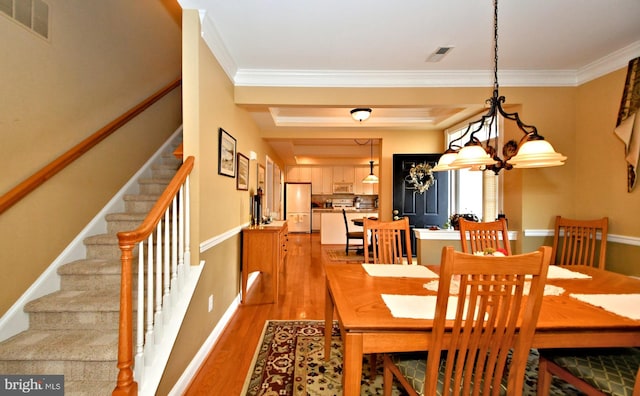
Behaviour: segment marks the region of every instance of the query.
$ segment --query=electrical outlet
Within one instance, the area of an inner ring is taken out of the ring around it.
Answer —
[[[208,301],[208,312],[211,312],[213,309],[213,304],[214,300],[213,299],[213,295],[210,295]]]

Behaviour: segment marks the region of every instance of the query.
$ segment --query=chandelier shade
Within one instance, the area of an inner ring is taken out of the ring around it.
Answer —
[[[492,170],[497,175],[502,169],[548,167],[563,165],[567,157],[555,151],[552,145],[539,135],[535,126],[526,124],[521,121],[517,112],[511,113],[504,110],[503,105],[506,99],[499,94],[498,73],[498,1],[494,0],[494,79],[493,96],[486,101],[489,106],[489,110],[477,120],[470,123],[462,135],[450,142],[448,147],[432,171],[442,171],[466,168],[473,170]],[[510,140],[504,144],[501,151],[498,147],[498,134],[497,127],[499,114],[506,120],[515,121],[518,127],[524,135],[520,141]],[[481,133],[488,129],[487,140],[481,141],[475,136]],[[468,139],[466,144],[460,145],[464,138]],[[504,159],[500,157],[499,152],[503,155]]]
[[[508,163],[512,164],[514,168],[550,167],[563,165],[563,164],[567,157],[555,152],[550,143],[544,140],[532,140],[524,143],[520,148],[515,156],[508,160]]]

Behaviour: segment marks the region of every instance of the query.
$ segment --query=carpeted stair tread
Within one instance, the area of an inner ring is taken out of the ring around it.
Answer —
[[[115,213],[107,214],[104,218],[108,221],[140,221],[144,220],[148,213],[130,212],[122,212],[120,213]]]
[[[81,259],[60,266],[57,271],[59,275],[112,275],[121,273],[121,261],[118,259]],[[134,270],[136,270],[138,266],[134,266]]]
[[[117,382],[115,381],[65,381],[65,396],[111,396]]]
[[[115,312],[119,311],[119,301],[120,295],[119,290],[60,290],[31,301],[25,305],[24,309],[26,313],[33,312]]]
[[[90,244],[105,245],[114,245],[118,246],[119,241],[117,235],[111,234],[100,234],[96,235],[90,236],[84,239],[84,245]]]
[[[88,330],[63,330],[51,331],[29,330],[18,334],[3,343],[0,349],[0,359],[5,360],[69,360],[92,361],[117,361],[118,330]]]
[[[130,200],[141,201],[157,201],[157,200],[160,195],[161,194],[128,194],[122,198],[126,201]]]

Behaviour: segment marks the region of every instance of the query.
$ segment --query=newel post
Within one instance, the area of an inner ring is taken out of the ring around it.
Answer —
[[[133,364],[132,315],[132,256],[133,244],[123,244],[121,241],[120,248],[122,252],[121,259],[121,283],[120,306],[119,338],[118,349],[118,361],[117,366],[119,370],[116,386],[112,393],[113,396],[134,396],[138,394],[138,384],[134,381],[132,368]]]

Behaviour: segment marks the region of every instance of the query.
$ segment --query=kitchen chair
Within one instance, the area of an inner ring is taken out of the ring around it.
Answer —
[[[412,254],[409,222],[407,217],[403,217],[402,219],[384,222],[368,218],[363,219],[363,232],[365,236],[364,247],[365,263],[382,264],[403,264],[403,245],[406,253],[407,260],[407,264],[412,264]],[[373,352],[370,356],[370,379],[375,379],[377,372],[377,354]]]
[[[600,219],[588,220],[575,220],[556,216],[555,227],[552,256],[552,264],[563,265],[585,265],[605,269],[606,243],[608,231],[608,217],[604,217]],[[598,242],[597,234],[600,233],[600,241]],[[596,258],[596,252],[598,252],[597,261]]]
[[[552,248],[543,245],[535,252],[509,256],[480,256],[454,251],[453,247],[443,247],[433,326],[429,335],[429,352],[384,354],[384,395],[390,395],[394,376],[410,395],[471,395],[522,395],[526,365],[541,305]],[[452,282],[458,288],[457,296],[449,295]],[[525,296],[525,281],[529,283],[530,278],[529,294]],[[455,310],[448,309],[448,305],[454,305]]]
[[[364,241],[364,247],[365,263],[371,263],[399,264],[403,263],[403,255],[406,254],[406,260],[407,264],[412,264],[412,254],[409,221],[407,217],[403,217],[402,219],[384,222],[370,219],[364,219],[363,227],[363,231],[366,237]]]
[[[346,243],[345,254],[348,255],[350,247],[350,240],[362,240],[362,245],[353,245],[353,250],[357,250],[362,248],[365,239],[364,236],[364,232],[360,231],[350,231],[349,228],[349,222],[348,222],[345,209],[342,209],[343,216],[345,225],[346,237]]]
[[[486,248],[495,250],[502,249],[506,250],[506,255],[511,255],[511,248],[508,236],[507,224],[505,219],[500,219],[496,221],[488,222],[475,222],[466,220],[462,218],[459,221],[459,229],[461,240],[462,252],[467,253],[483,252]]]
[[[640,349],[634,348],[593,349],[570,350],[548,350],[540,357],[538,374],[537,395],[549,395],[552,374],[569,383],[587,395],[611,395],[640,396]]]

